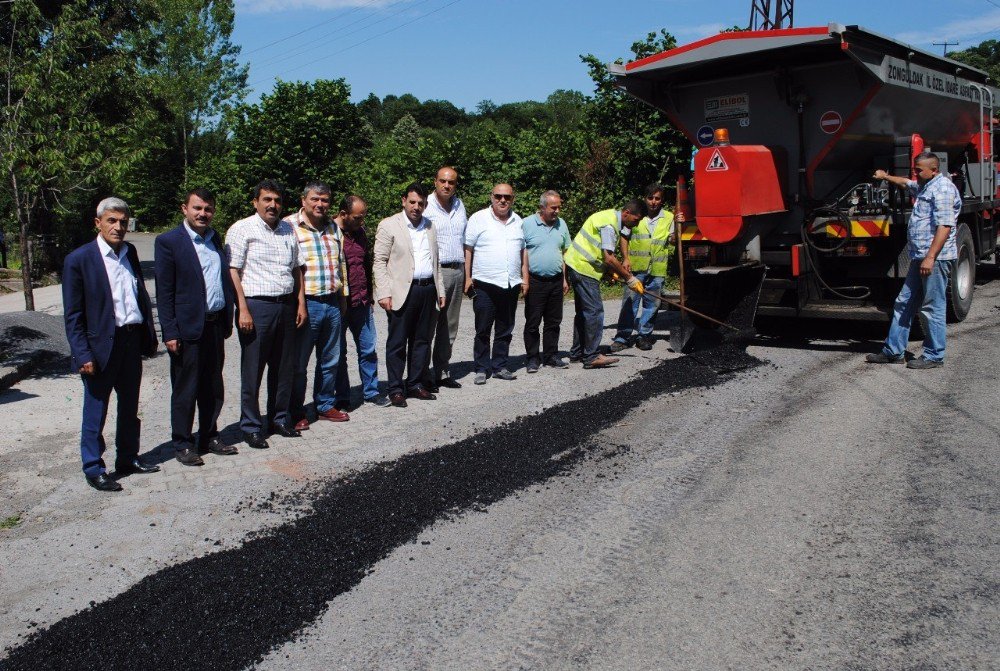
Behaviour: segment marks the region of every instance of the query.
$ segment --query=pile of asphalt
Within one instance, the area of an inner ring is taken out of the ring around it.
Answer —
[[[32,634],[0,663],[2,669],[238,669],[253,664],[322,615],[333,599],[358,584],[376,563],[398,547],[411,542],[430,524],[472,511],[484,511],[491,504],[608,452],[590,438],[616,423],[638,404],[665,393],[712,386],[761,363],[736,347],[721,348],[665,362],[610,390],[548,408],[543,412],[491,428],[454,443],[379,464],[331,482],[288,502],[306,513],[236,547],[174,565],[149,576],[125,592]]]
[[[22,376],[38,373],[59,372],[69,372],[69,347],[66,339],[63,318],[35,311],[20,311],[0,314],[0,367],[18,369]]]

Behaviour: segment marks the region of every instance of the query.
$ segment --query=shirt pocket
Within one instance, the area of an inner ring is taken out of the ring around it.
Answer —
[[[933,208],[933,196],[930,194],[920,194],[915,200],[913,210],[913,214],[923,217],[929,216]]]

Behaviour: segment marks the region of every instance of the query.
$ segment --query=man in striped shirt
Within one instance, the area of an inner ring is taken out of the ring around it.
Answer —
[[[338,422],[349,421],[349,415],[335,407],[337,374],[341,353],[342,322],[348,294],[347,271],[339,227],[328,216],[331,197],[331,187],[321,182],[312,182],[305,187],[302,196],[302,209],[284,220],[294,228],[299,245],[299,262],[303,276],[305,299],[308,315],[308,325],[300,330],[297,339],[297,354],[291,404],[291,410],[296,430],[308,429],[309,425],[304,406],[308,363],[313,350],[316,354],[316,366],[313,387],[314,408],[318,419]]]

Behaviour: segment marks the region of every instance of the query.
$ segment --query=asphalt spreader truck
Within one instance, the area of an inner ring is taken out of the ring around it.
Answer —
[[[957,233],[958,256],[948,291],[949,319],[964,320],[973,302],[977,263],[997,260],[1000,207],[994,137],[996,91],[985,72],[860,28],[831,23],[827,26],[724,33],[612,68],[620,88],[662,112],[698,149],[693,162],[693,218],[684,223],[681,248],[687,306],[722,321],[746,328],[759,315],[794,318],[886,319],[909,267],[905,232],[912,203],[907,193],[871,177],[878,168],[903,178],[914,176],[914,157],[923,151],[933,151],[964,197]]]

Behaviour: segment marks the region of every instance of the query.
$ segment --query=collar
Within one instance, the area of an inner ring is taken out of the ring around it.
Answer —
[[[207,228],[206,234],[202,236],[194,231],[186,220],[184,220],[183,225],[186,231],[192,240],[195,241],[201,240],[206,243],[210,240],[214,232],[211,228]]]
[[[556,222],[552,224],[548,224],[548,223],[544,221],[540,214],[537,211],[533,216],[537,223],[537,225],[546,227],[551,228],[558,228],[561,218],[557,218]]]
[[[115,253],[108,243],[99,234],[96,239],[102,257],[110,256],[119,261],[126,256],[127,252],[126,244],[123,240],[119,253]]]
[[[453,197],[451,208],[447,210],[442,206],[435,191],[431,193],[428,199],[429,204],[432,200],[434,205],[440,211],[450,214],[456,211],[461,205],[461,199],[457,196],[457,192]]]
[[[405,212],[401,212],[401,215],[408,229],[418,231],[426,230],[430,224],[429,220],[425,217],[421,217],[421,221],[418,225],[414,225],[407,216]]]
[[[313,226],[304,212],[304,207],[286,220],[291,222],[312,232],[322,233],[332,228],[336,236],[339,232],[339,226],[331,225],[334,223],[332,219],[328,218],[322,228],[317,228]]]
[[[519,217],[513,209],[510,210],[508,217],[506,221],[502,221],[497,217],[495,212],[491,206],[487,208],[492,219],[496,222],[502,225],[508,225],[515,222]]]
[[[266,229],[271,232],[276,232],[280,227],[283,220],[280,218],[277,224],[273,229],[270,225],[268,225],[259,214],[255,212],[254,217],[258,223]]]

